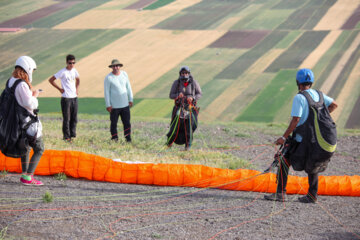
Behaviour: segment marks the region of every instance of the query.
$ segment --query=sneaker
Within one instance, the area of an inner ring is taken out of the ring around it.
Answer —
[[[39,186],[43,185],[43,183],[41,181],[37,180],[32,177],[31,176],[31,180],[29,181],[21,177],[20,180],[22,184],[26,185],[30,185]]]
[[[190,151],[191,150],[191,146],[185,146],[185,151]]]
[[[65,142],[72,143],[72,139],[71,138],[68,138],[64,139]]]
[[[317,199],[312,197],[308,195],[304,195],[306,196],[300,197],[298,198],[299,202],[304,203],[316,203]]]
[[[264,198],[267,200],[274,201],[278,201],[283,202],[287,201],[287,198],[285,192],[284,194],[280,193],[275,193],[268,195],[264,195]]]

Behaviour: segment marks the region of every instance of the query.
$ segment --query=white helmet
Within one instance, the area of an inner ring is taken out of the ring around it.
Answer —
[[[37,69],[36,68],[36,64],[34,60],[31,57],[27,56],[21,56],[16,60],[15,67],[18,66],[25,70],[29,77],[29,81],[32,82],[32,76],[33,70]]]

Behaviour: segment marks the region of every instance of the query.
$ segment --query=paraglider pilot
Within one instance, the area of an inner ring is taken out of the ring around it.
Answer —
[[[201,98],[202,94],[200,86],[191,74],[189,66],[182,66],[179,71],[179,78],[173,82],[170,92],[169,97],[174,100],[174,106],[173,108],[170,129],[167,135],[167,144],[170,148],[173,143],[180,145],[185,144],[185,150],[190,150],[193,138],[193,132],[196,130],[198,121],[197,121],[199,109],[196,105],[198,100]]]

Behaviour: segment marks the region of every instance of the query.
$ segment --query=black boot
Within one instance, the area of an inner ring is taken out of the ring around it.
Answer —
[[[274,201],[278,201],[283,202],[287,201],[286,193],[275,193],[268,195],[264,195],[264,198],[267,200]]]
[[[300,197],[298,198],[299,202],[306,203],[316,203],[317,199],[313,197],[312,197],[309,195],[304,195],[306,196]]]

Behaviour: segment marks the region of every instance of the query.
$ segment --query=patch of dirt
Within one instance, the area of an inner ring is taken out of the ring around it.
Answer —
[[[123,9],[140,9],[145,7],[153,3],[154,2],[156,1],[154,0],[140,0],[136,2],[125,8]]]
[[[253,47],[260,41],[268,35],[270,31],[260,30],[250,30],[246,31],[230,31],[225,34],[209,46],[211,48],[251,48]]]
[[[345,29],[349,30],[350,29],[354,29],[359,21],[360,21],[360,5],[349,18],[344,24],[341,28],[341,29]]]
[[[0,193],[0,238],[11,239],[155,239],[354,239],[360,239],[360,201],[360,197],[320,196],[317,204],[304,204],[297,201],[297,195],[288,195],[288,202],[270,202],[263,199],[264,193],[222,190],[203,188],[169,187],[108,183],[77,179],[57,180],[51,176],[37,176],[45,185],[41,187],[32,187],[20,185],[18,174],[9,174],[0,179],[1,188]],[[202,132],[209,131],[225,144],[239,147],[227,151],[242,158],[250,160],[256,170],[264,170],[272,161],[274,149],[259,146],[259,142],[274,142],[275,136],[255,132],[234,133],[223,127],[200,126],[199,131],[195,133],[196,148],[212,147],[211,139],[202,139],[197,136]],[[360,151],[360,136],[347,136],[339,139],[337,152],[330,163],[328,169],[321,175],[359,175]],[[47,191],[55,198],[51,203],[44,203],[42,198]],[[295,172],[291,169],[290,174],[305,176],[304,172]]]
[[[353,16],[354,11],[358,8],[358,2],[351,0],[340,0],[342,1],[337,1],[326,13],[314,28],[313,30],[336,30],[341,29],[351,16]]]
[[[44,17],[45,17],[56,12],[70,7],[80,2],[78,1],[66,1],[64,2],[60,2],[40,9],[24,15],[22,16],[17,17],[4,22],[0,23],[0,27],[9,28],[15,28],[22,27]]]

